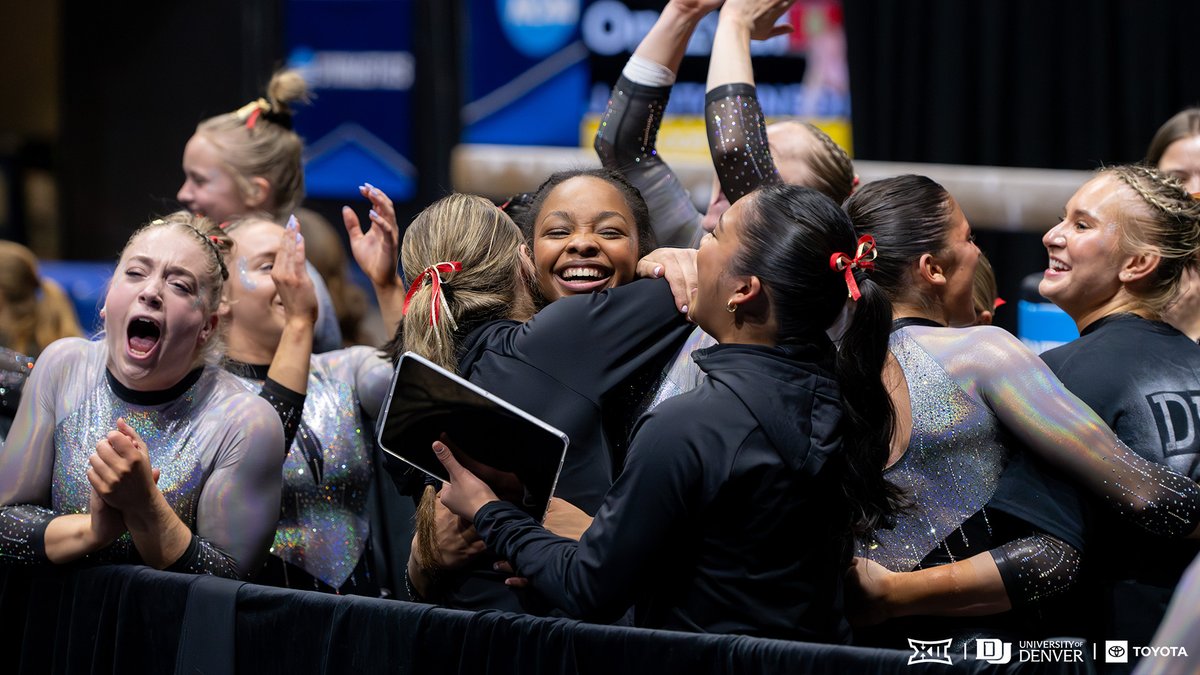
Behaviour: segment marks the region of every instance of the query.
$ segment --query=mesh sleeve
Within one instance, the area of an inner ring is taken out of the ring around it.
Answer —
[[[234,579],[241,579],[237,566],[231,557],[210,543],[193,534],[192,538],[186,550],[175,563],[168,567],[166,571],[194,574],[205,574]]]
[[[59,515],[47,508],[34,505],[24,504],[4,507],[0,507],[0,561],[18,564],[35,564],[48,562],[45,552],[44,534],[49,522]]]
[[[259,396],[268,402],[279,416],[283,427],[285,453],[289,451],[301,421],[306,395],[293,391],[272,379],[268,377],[264,382]]]
[[[688,246],[698,228],[702,218],[676,175],[661,158],[656,147],[657,137],[671,90],[671,86],[651,86],[634,83],[623,75],[614,87],[594,141],[594,147],[604,167],[622,174],[642,193],[650,213],[652,226],[660,246]]]
[[[1039,534],[1012,541],[991,551],[1013,607],[1028,605],[1063,592],[1072,586],[1078,578],[1081,559],[1079,551],[1059,539],[1046,534]]]
[[[772,158],[767,137],[765,119],[753,85],[746,83],[733,83],[719,86],[709,91],[706,97],[705,115],[710,150],[721,187],[730,204],[759,187],[780,182],[781,178]]]

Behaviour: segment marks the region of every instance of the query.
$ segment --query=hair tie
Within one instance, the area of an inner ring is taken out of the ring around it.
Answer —
[[[402,315],[407,315],[411,299],[422,286],[426,276],[430,280],[432,288],[431,295],[431,305],[430,324],[437,332],[437,322],[439,307],[449,316],[450,314],[450,310],[441,288],[442,284],[441,273],[461,272],[463,268],[462,263],[457,261],[440,262],[426,268],[415,277],[408,290],[405,297],[402,310]],[[453,325],[453,316],[449,317]]]
[[[854,269],[872,270],[875,266],[874,261],[877,256],[877,251],[874,238],[870,235],[862,235],[858,240],[855,256],[852,258],[843,252],[838,252],[831,255],[829,263],[831,270],[844,272],[846,283],[850,297],[857,301],[862,297],[853,273]]]
[[[245,119],[244,125],[246,129],[253,130],[258,120],[262,115],[270,110],[270,104],[264,98],[259,98],[237,109],[234,114],[240,119]]]

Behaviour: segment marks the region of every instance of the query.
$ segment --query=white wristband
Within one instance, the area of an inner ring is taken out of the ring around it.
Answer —
[[[625,77],[636,84],[659,87],[673,85],[676,80],[676,74],[670,68],[651,60],[635,55],[630,57],[622,72]]]

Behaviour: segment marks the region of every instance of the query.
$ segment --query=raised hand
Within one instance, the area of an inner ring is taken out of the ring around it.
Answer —
[[[315,324],[317,319],[318,303],[313,284],[306,268],[306,255],[304,239],[300,231],[300,225],[294,214],[289,219],[272,267],[271,276],[287,317],[299,319]]]
[[[763,40],[790,33],[795,29],[789,24],[775,25],[778,20],[797,0],[727,0],[721,10],[721,19],[735,19],[749,28],[751,39]]]
[[[359,187],[360,193],[371,202],[370,227],[365,234],[361,229],[359,218],[349,206],[344,206],[342,212],[353,255],[359,266],[372,282],[384,321],[389,333],[402,321],[404,286],[396,271],[400,250],[400,237],[392,202],[384,192],[366,182]]]
[[[342,211],[344,223],[347,230],[353,255],[359,266],[377,288],[400,283],[396,271],[400,247],[399,231],[392,201],[385,193],[368,183],[359,187],[360,193],[371,202],[373,208],[369,211],[370,227],[364,234],[358,216],[349,206],[344,206]]]

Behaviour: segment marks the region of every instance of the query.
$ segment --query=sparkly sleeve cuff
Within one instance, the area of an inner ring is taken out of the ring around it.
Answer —
[[[173,564],[166,568],[167,571],[189,574],[205,574],[234,579],[240,578],[236,564],[229,556],[198,536],[193,534],[186,550]]]
[[[45,550],[45,532],[49,522],[59,515],[48,508],[34,505],[15,505],[0,508],[0,558],[21,564],[39,564],[49,562]]]
[[[1048,534],[1038,534],[1010,542],[990,551],[996,564],[1013,607],[1027,606],[1043,599],[1063,592],[1072,586],[1078,578],[1081,556],[1077,549]]]
[[[279,416],[283,426],[285,445],[285,453],[289,451],[298,429],[302,416],[306,395],[293,391],[268,377],[264,381],[260,396],[271,404]]]

